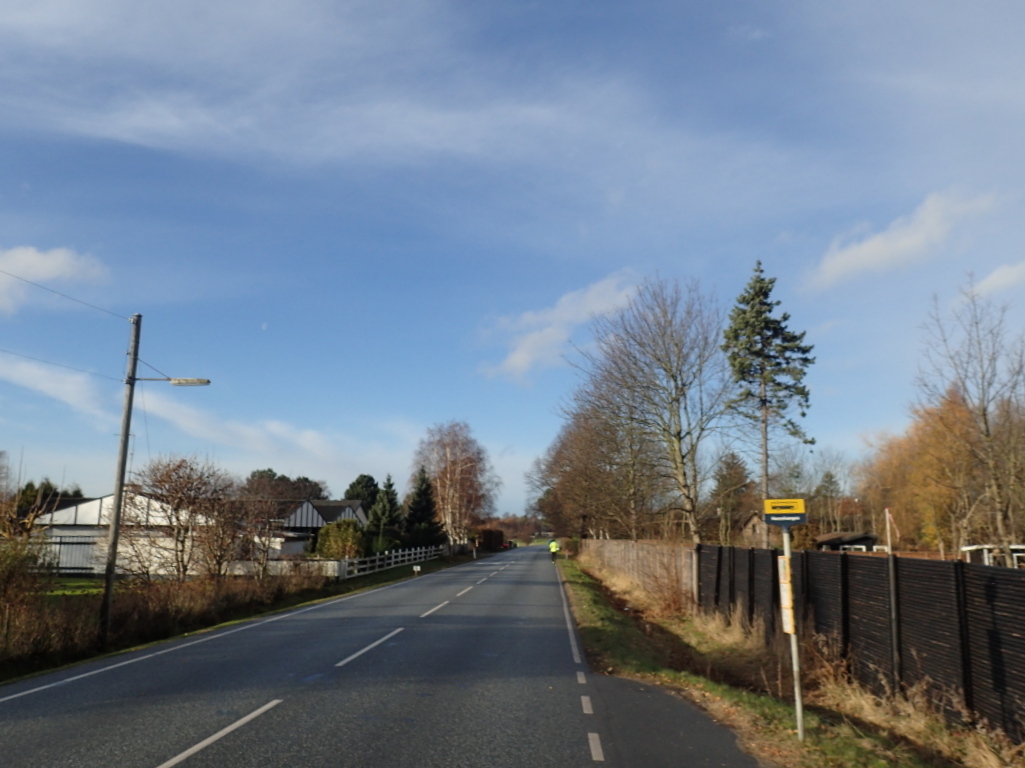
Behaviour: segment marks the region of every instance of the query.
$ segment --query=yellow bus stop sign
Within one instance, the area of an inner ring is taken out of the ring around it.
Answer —
[[[788,528],[792,526],[806,523],[807,519],[805,508],[805,503],[803,499],[770,499],[764,501],[764,521],[769,524]]]

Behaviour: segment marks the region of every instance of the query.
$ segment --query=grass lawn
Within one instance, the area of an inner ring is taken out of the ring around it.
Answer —
[[[51,595],[68,595],[101,594],[103,590],[104,580],[98,577],[60,577],[48,582],[46,594]]]

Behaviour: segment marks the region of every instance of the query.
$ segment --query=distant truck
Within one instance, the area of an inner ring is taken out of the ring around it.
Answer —
[[[478,546],[483,549],[494,552],[497,552],[503,549],[505,544],[504,532],[499,529],[482,529],[478,531]]]

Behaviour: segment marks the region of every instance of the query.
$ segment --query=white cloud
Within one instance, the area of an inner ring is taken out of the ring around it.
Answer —
[[[16,385],[39,393],[67,404],[75,410],[102,420],[106,426],[116,423],[116,418],[103,407],[103,400],[96,385],[95,379],[88,374],[66,370],[32,361],[14,358],[0,354],[0,378]]]
[[[610,276],[583,289],[565,294],[551,308],[526,312],[514,318],[504,318],[499,323],[500,328],[513,335],[509,353],[499,365],[487,367],[483,371],[490,376],[503,376],[514,379],[522,379],[533,369],[558,365],[574,330],[594,317],[611,312],[622,306],[629,300],[634,288],[631,273],[622,272]]]
[[[187,434],[214,444],[257,453],[273,453],[283,448],[311,456],[331,456],[338,453],[336,448],[328,437],[314,430],[298,428],[281,421],[271,419],[249,424],[221,419],[199,408],[181,403],[161,391],[146,391],[144,406],[148,412],[171,423],[177,429]]]
[[[155,388],[138,388],[134,408],[162,419],[181,432],[209,443],[257,454],[284,454],[318,458],[329,462],[342,454],[330,438],[315,430],[298,428],[282,421],[270,419],[251,424],[224,420],[196,407],[183,404]],[[70,371],[33,361],[20,359],[0,354],[0,379],[64,403],[76,411],[96,419],[103,430],[109,430],[118,423],[118,415],[107,405],[108,395],[102,391],[94,377],[87,373]]]
[[[76,253],[69,249],[63,248],[41,251],[33,247],[24,246],[0,251],[0,296],[0,312],[10,315],[29,302],[32,297],[41,294],[25,282],[2,272],[6,272],[36,283],[63,282],[94,282],[104,277],[107,273],[106,267],[93,257]]]
[[[944,245],[956,223],[968,215],[988,210],[994,205],[994,198],[988,196],[965,200],[954,195],[933,193],[912,214],[896,219],[882,232],[849,243],[850,238],[835,238],[809,280],[810,286],[815,289],[827,289],[847,279],[867,273],[880,274],[929,259]]]
[[[1006,290],[1025,283],[1025,261],[1016,264],[1000,266],[974,286],[975,292],[980,296]]]

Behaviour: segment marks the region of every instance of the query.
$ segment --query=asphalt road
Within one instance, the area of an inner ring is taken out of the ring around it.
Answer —
[[[758,765],[736,747],[735,737],[689,705],[649,685],[591,675],[581,655],[557,572],[545,550],[522,548],[406,582],[0,687],[0,763],[6,768],[208,768],[280,768],[343,766],[347,768],[585,766],[598,762],[634,768],[729,766],[739,768]]]

